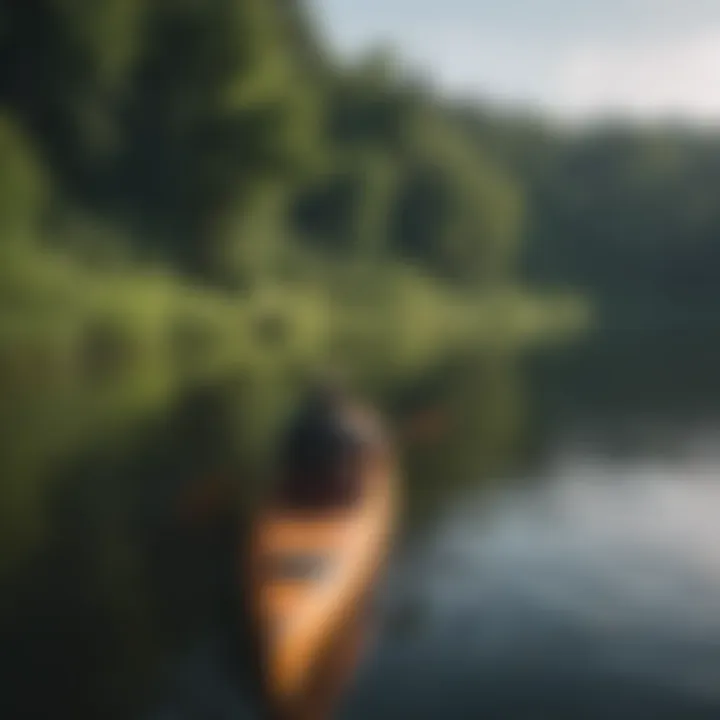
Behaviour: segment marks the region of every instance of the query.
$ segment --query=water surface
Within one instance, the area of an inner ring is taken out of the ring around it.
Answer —
[[[453,359],[427,376],[374,388],[377,399],[391,411],[415,397],[440,407],[446,431],[405,448],[406,512],[401,537],[378,599],[378,630],[341,715],[345,718],[720,718],[720,472],[720,390],[713,373],[720,355],[706,339],[701,342],[603,342],[529,358],[505,352]],[[252,507],[273,430],[286,413],[291,384],[238,374],[156,402],[132,402],[118,387],[104,403],[95,392],[83,426],[77,412],[50,410],[17,394],[14,432],[4,432],[5,500],[2,567],[3,717],[238,718],[257,716],[233,632],[238,600],[235,574],[240,524]]]

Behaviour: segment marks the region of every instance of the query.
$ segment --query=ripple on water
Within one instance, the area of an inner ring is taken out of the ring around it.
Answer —
[[[358,690],[357,707],[387,718],[394,712],[415,712],[427,718],[435,702],[445,717],[469,717],[470,707],[496,717],[523,717],[524,704],[512,687],[564,716],[603,717],[602,712],[629,717],[720,717],[720,523],[716,520],[720,499],[720,467],[706,457],[659,462],[640,459],[602,464],[592,455],[584,466],[579,458],[554,466],[553,477],[474,503],[466,498],[440,521],[433,532],[397,563],[388,592],[389,634]],[[392,633],[392,619],[413,618],[406,631]],[[439,700],[454,692],[458,698],[457,715]],[[381,700],[383,686],[388,693],[391,682],[393,701]],[[574,697],[567,683],[585,689]]]

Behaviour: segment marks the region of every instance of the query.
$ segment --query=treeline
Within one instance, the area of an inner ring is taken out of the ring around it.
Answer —
[[[527,233],[518,269],[525,282],[550,286],[571,285],[590,295],[608,324],[662,328],[674,324],[707,326],[720,306],[720,286],[717,281],[720,257],[720,132],[667,125],[639,127],[616,122],[589,129],[564,130],[527,118],[504,118],[467,108],[456,111],[480,145],[493,148],[495,158],[523,179],[527,210]]]
[[[375,52],[352,64],[330,56],[300,0],[36,0],[29,2],[0,1],[0,247],[4,257],[41,258],[45,252],[62,252],[90,269],[165,267],[195,285],[243,291],[265,283],[304,280],[350,285],[344,269],[354,268],[357,292],[375,293],[366,278],[392,285],[393,269],[411,267],[448,285],[484,291],[509,284],[579,289],[599,305],[608,321],[653,315],[658,319],[713,311],[720,301],[715,275],[720,255],[720,135],[685,130],[607,126],[589,130],[567,130],[526,117],[504,117],[481,106],[466,107],[450,102],[402,68],[389,53]]]
[[[60,248],[94,266],[149,261],[168,265],[205,284],[242,289],[266,277],[294,277],[327,260],[369,265],[396,259],[451,281],[469,284],[502,282],[510,276],[522,233],[522,191],[505,167],[491,159],[459,122],[423,85],[403,76],[389,57],[379,52],[348,68],[326,55],[301,4],[292,0],[35,0],[29,3],[0,0],[0,242],[10,248]]]
[[[720,289],[717,282],[720,259],[720,138],[674,132],[633,131],[618,129],[591,135],[579,142],[565,141],[560,147],[555,161],[537,180],[535,204],[537,208],[536,234],[528,265],[553,283],[564,275],[605,301],[614,318],[620,319],[624,308],[638,307],[658,317],[664,313],[714,311],[720,306]]]

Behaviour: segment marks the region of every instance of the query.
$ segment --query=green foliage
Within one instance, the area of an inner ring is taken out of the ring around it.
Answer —
[[[38,0],[31,3],[0,0],[0,239],[4,248],[33,247],[65,251],[90,271],[129,270],[136,263],[162,265],[199,283],[249,294],[257,287],[290,281],[330,283],[327,261],[377,268],[393,267],[398,282],[406,263],[442,281],[483,293],[524,279],[533,283],[581,287],[618,309],[627,304],[699,307],[715,299],[720,213],[715,199],[720,185],[720,143],[715,136],[672,130],[632,130],[620,126],[566,135],[529,117],[514,118],[445,101],[410,79],[390,52],[376,49],[350,67],[333,63],[316,37],[302,3],[275,0]],[[8,287],[44,285],[30,280],[27,257],[17,281],[4,271]],[[56,261],[37,264],[38,278]]]
[[[506,276],[521,232],[519,190],[502,169],[479,153],[462,127],[432,99],[404,79],[394,58],[385,50],[374,51],[350,69],[333,66],[314,37],[299,3],[259,0],[94,0],[40,0],[31,4],[0,0],[4,31],[0,36],[0,102],[11,110],[28,136],[28,156],[38,155],[48,168],[55,211],[52,241],[99,264],[121,262],[121,256],[160,259],[206,282],[245,289],[276,276],[288,257],[306,249],[363,262],[412,259],[430,271],[468,282],[493,282]],[[86,233],[95,216],[99,229],[96,242]],[[430,207],[427,223],[414,220]]]
[[[92,4],[75,0],[40,0],[35,3],[16,3],[4,0],[0,4],[5,31],[0,38],[0,102],[13,110],[49,165],[58,194],[84,210],[108,216],[119,227],[130,227],[136,245],[155,247],[184,270],[222,279],[226,274],[222,265],[229,234],[239,233],[233,218],[252,210],[266,183],[294,177],[312,155],[316,93],[290,52],[282,5],[258,0],[158,0],[98,0]]]
[[[273,0],[49,0],[21,3],[0,0],[0,161],[0,237],[9,250],[0,271],[1,342],[46,336],[48,352],[71,366],[105,365],[105,358],[195,357],[217,354],[267,358],[282,351],[307,361],[331,346],[421,362],[457,334],[476,331],[489,306],[483,294],[511,285],[523,233],[524,196],[510,163],[478,144],[474,126],[405,76],[390,52],[374,51],[350,68],[332,63],[313,35],[301,3]]]
[[[350,258],[392,258],[419,263],[433,273],[465,283],[478,284],[503,282],[511,275],[514,257],[523,231],[522,189],[507,170],[478,149],[471,135],[436,100],[417,92],[410,81],[401,78],[389,56],[379,53],[366,58],[359,66],[338,78],[330,90],[326,118],[333,169],[308,190],[300,192],[295,219],[303,236],[316,246]]]
[[[47,188],[44,172],[33,152],[29,141],[14,122],[6,115],[0,115],[0,247],[15,246],[31,243],[37,235],[45,207]]]
[[[420,177],[426,180],[415,203],[411,194],[409,206],[403,209],[404,215],[411,218],[426,204],[433,209],[435,232],[426,239],[434,264],[455,279],[492,282],[506,277],[522,231],[522,202],[519,188],[508,176],[507,172],[481,153],[460,129],[443,117],[433,114],[423,118],[416,128]],[[412,247],[412,234],[408,241]]]
[[[720,209],[716,201],[720,188],[720,138],[713,132],[666,127],[626,127],[618,125],[567,133],[520,118],[498,118],[465,109],[459,115],[476,144],[524,180],[528,214],[526,241],[520,249],[522,278],[534,284],[572,286],[596,299],[607,325],[641,328],[707,323],[718,307],[717,269],[720,258]]]

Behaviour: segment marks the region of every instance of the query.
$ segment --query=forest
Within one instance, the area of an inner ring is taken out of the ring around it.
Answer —
[[[455,324],[464,332],[498,305],[487,298],[523,298],[527,325],[574,316],[583,297],[603,324],[669,325],[707,318],[717,297],[713,272],[720,218],[713,192],[720,182],[720,139],[709,132],[618,125],[567,130],[527,114],[506,115],[488,106],[452,102],[423,77],[405,69],[390,51],[378,49],[351,63],[333,56],[300,0],[127,0],[3,2],[0,6],[0,333],[4,347],[52,346],[60,355],[81,336],[91,355],[106,356],[126,347],[152,345],[160,333],[183,351],[211,337],[238,337],[257,307],[276,309],[304,338],[337,321],[337,311],[367,325],[385,308],[407,308],[395,320],[404,327],[433,322],[440,329]],[[542,305],[540,299],[560,290],[567,301]],[[262,332],[279,334],[267,321]]]
[[[543,286],[571,286],[579,289],[594,302],[603,325],[609,329],[619,328],[660,332],[689,326],[699,330],[711,328],[719,297],[715,276],[720,250],[720,210],[715,199],[720,191],[720,133],[711,129],[668,123],[645,125],[617,121],[569,130],[529,116],[500,117],[480,108],[453,108],[476,143],[492,149],[494,159],[521,180],[526,210],[526,229],[516,270],[526,283]]]
[[[497,161],[429,87],[399,70],[390,53],[378,51],[351,65],[329,55],[301,3],[260,0],[171,1],[101,0],[91,3],[43,0],[31,3],[0,2],[0,222],[2,226],[1,335],[4,346],[51,346],[60,354],[81,336],[94,355],[115,354],[127,345],[151,346],[160,332],[184,349],[209,336],[235,336],[254,305],[281,308],[304,328],[336,322],[324,316],[341,306],[361,324],[371,322],[380,307],[414,306],[427,323],[435,307],[438,327],[464,316],[472,324],[479,296],[516,286],[518,252],[524,236],[524,189],[505,161]],[[405,315],[397,321],[408,327],[414,322]]]

